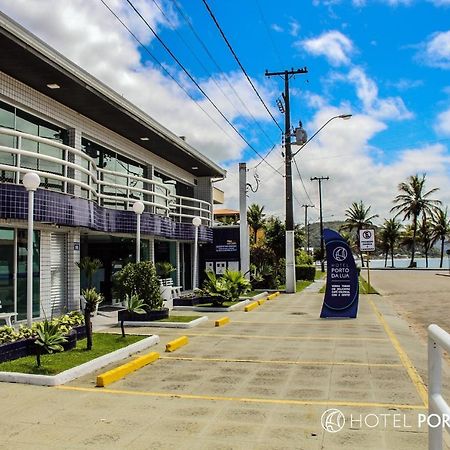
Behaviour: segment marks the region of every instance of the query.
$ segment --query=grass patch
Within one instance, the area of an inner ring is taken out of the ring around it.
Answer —
[[[321,270],[316,270],[315,275],[315,280],[319,280],[325,277],[326,276],[326,272],[322,272]]]
[[[139,336],[135,335],[123,337],[120,335],[105,333],[94,333],[93,338],[93,348],[90,352],[86,350],[86,339],[78,341],[76,346],[73,350],[41,356],[41,367],[36,367],[36,358],[32,356],[23,357],[16,360],[0,363],[0,371],[11,372],[18,372],[30,374],[54,375],[77,366],[94,359],[144,339],[149,336]]]
[[[195,306],[202,307],[225,307],[223,308],[229,307],[241,302],[242,300],[238,300],[236,301],[231,301],[223,302],[223,304],[219,306],[211,302],[207,303],[201,303]]]
[[[243,296],[243,298],[252,297],[256,296],[257,295],[262,293],[263,291],[264,290],[255,291],[257,290],[252,290],[250,291]]]
[[[168,318],[158,320],[157,322],[170,322],[183,323],[187,323],[200,318],[203,316],[196,315],[194,316],[171,316]]]
[[[359,293],[362,294],[379,294],[371,285],[370,289],[370,293],[369,291],[369,287],[367,282],[361,277],[359,277]],[[326,283],[319,291],[319,293],[325,293],[326,287]]]
[[[306,280],[297,280],[296,283],[296,292],[300,292],[313,283],[312,281]],[[286,288],[286,286],[284,285],[280,285],[279,288],[281,290],[285,290]]]

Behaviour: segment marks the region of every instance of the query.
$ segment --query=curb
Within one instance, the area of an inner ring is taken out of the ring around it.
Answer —
[[[152,352],[137,358],[135,360],[120,366],[97,376],[96,381],[96,387],[104,387],[114,382],[119,380],[129,374],[159,359],[160,355],[156,352]]]
[[[188,337],[186,336],[182,336],[180,337],[167,343],[166,346],[166,352],[172,352],[183,346],[187,345],[188,343]]]
[[[158,335],[154,335],[140,341],[102,356],[73,368],[65,371],[53,376],[45,375],[38,375],[8,372],[0,372],[0,382],[8,382],[37,385],[42,386],[55,386],[67,383],[67,382],[84,375],[86,375],[112,363],[117,362],[129,357],[133,354],[144,350],[159,343],[160,339]]]
[[[217,327],[225,325],[229,323],[230,323],[230,321],[229,317],[224,317],[215,321],[215,327]]]
[[[203,316],[199,318],[188,322],[183,323],[181,322],[162,322],[152,321],[148,322],[142,321],[137,322],[135,321],[125,321],[123,326],[132,327],[151,327],[168,328],[172,328],[189,329],[199,325],[204,322],[208,321],[208,316]]]

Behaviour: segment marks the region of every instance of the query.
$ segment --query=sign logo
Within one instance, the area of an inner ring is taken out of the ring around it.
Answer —
[[[338,247],[334,249],[333,253],[333,257],[336,261],[340,262],[344,261],[347,257],[347,250],[343,247]]]
[[[345,424],[345,417],[343,413],[338,409],[333,408],[327,410],[322,414],[321,419],[321,424],[323,429],[328,432],[332,433],[336,433],[342,430]]]
[[[368,230],[364,230],[362,233],[364,239],[371,239],[372,237],[372,231]]]

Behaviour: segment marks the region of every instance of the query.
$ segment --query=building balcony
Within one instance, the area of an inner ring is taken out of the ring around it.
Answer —
[[[212,222],[212,207],[210,203],[194,198],[176,195],[174,185],[135,175],[126,171],[113,171],[98,167],[95,160],[83,151],[52,140],[0,127],[0,178],[0,182],[20,185],[24,174],[30,171],[36,172],[42,179],[41,188],[50,191],[54,191],[77,198],[88,200],[103,208],[126,211],[132,211],[132,204],[138,200],[144,203],[146,212],[169,218],[174,222],[191,223],[193,217],[200,217],[203,225],[210,226]]]

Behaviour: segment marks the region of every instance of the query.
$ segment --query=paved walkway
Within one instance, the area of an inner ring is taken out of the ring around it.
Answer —
[[[359,315],[356,320],[319,320],[322,297],[315,286],[299,294],[281,296],[248,313],[237,311],[228,314],[232,322],[224,327],[214,329],[212,320],[224,314],[210,314],[210,322],[191,330],[157,330],[162,342],[154,350],[161,352],[162,359],[105,388],[94,388],[94,375],[81,378],[60,388],[47,388],[0,383],[2,418],[0,422],[1,448],[188,449],[273,449],[338,450],[425,449],[427,439],[426,428],[417,426],[418,414],[426,412],[426,389],[424,385],[426,362],[426,347],[403,320],[398,318],[387,299],[374,295],[361,297]],[[333,434],[323,430],[320,417],[328,408],[338,408],[347,420],[340,431]],[[180,335],[189,335],[190,343],[173,354],[164,353],[165,343]],[[155,329],[144,329],[130,332],[155,333]]]

